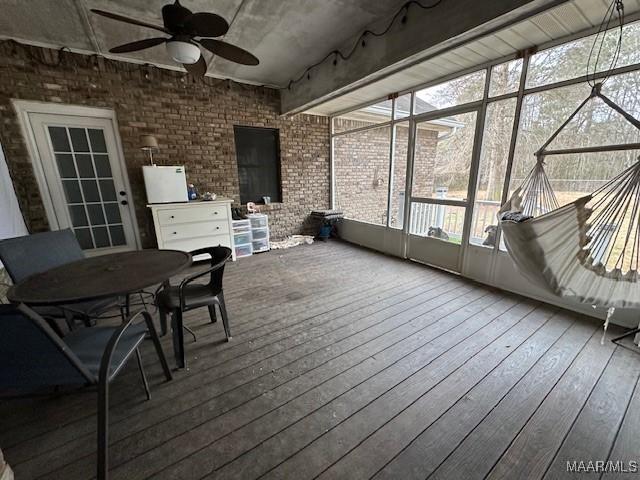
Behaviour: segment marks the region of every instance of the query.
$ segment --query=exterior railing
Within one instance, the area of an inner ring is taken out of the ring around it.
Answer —
[[[462,237],[462,233],[464,222],[464,207],[412,202],[410,219],[409,232],[414,235],[439,237],[444,232],[450,241],[459,242]],[[471,230],[471,243],[482,244],[486,236],[485,230],[488,226],[497,224],[496,215],[500,207],[500,201],[479,200],[475,202]]]
[[[497,218],[496,216],[501,206],[501,201],[479,200],[475,201],[470,238],[470,243],[477,244],[481,244],[487,236],[486,228],[492,225],[497,226]]]

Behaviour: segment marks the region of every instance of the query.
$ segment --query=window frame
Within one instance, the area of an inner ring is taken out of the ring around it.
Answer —
[[[533,87],[526,87],[530,58],[537,53],[593,35],[599,31],[598,26],[548,42],[542,45],[496,59],[476,66],[461,70],[415,86],[343,110],[330,115],[331,165],[331,206],[335,209],[334,139],[339,136],[359,131],[390,126],[390,145],[394,144],[393,134],[396,124],[407,122],[415,123],[439,116],[444,116],[474,109],[478,110],[477,127],[474,141],[478,152],[472,161],[468,202],[472,209],[467,216],[469,225],[473,216],[477,186],[477,177],[479,165],[479,151],[482,146],[484,126],[488,104],[511,98],[516,98],[515,112],[509,147],[501,200],[503,205],[508,199],[515,152],[524,98],[529,94],[556,89],[566,86],[583,83],[588,80],[586,74],[569,79]],[[417,92],[482,70],[486,70],[484,90],[484,95],[480,100],[418,114],[414,114],[414,106]],[[354,111],[360,110],[387,100],[392,100],[392,113],[389,121],[356,129],[334,132],[334,119]],[[492,67],[518,59],[522,59],[522,66],[517,91],[495,96],[489,96]],[[640,71],[640,62],[599,72],[590,77],[595,79],[627,73]],[[409,116],[395,119],[395,103],[397,98],[407,94],[411,94],[411,112]],[[410,192],[412,187],[410,179],[413,167],[412,148],[414,138],[409,138],[409,149],[407,161],[407,177],[406,191]],[[466,241],[462,248],[471,246],[494,250],[494,252],[506,253],[499,248],[501,241],[501,232],[499,227],[494,247],[480,246]],[[640,14],[625,18],[625,26],[639,21]],[[410,195],[405,195],[405,217],[410,209]],[[387,187],[390,199],[392,184],[391,170]],[[390,215],[388,214],[386,228],[396,230],[390,223]],[[393,152],[390,152],[390,169],[393,169]],[[391,207],[390,200],[387,201],[387,212]],[[406,216],[403,222],[405,228],[408,223]]]

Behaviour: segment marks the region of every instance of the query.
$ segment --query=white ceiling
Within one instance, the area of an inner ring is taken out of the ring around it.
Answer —
[[[358,106],[439,78],[513,54],[518,51],[572,35],[599,25],[611,0],[571,0],[566,3],[495,33],[421,62],[347,94],[310,109],[307,113],[322,115],[328,115]],[[624,0],[626,14],[631,15],[640,11],[640,0]]]
[[[323,56],[372,23],[395,13],[406,0],[181,0],[182,5],[196,12],[211,12],[223,16],[230,24],[229,32],[222,39],[250,51],[260,59],[260,65],[253,67],[243,66],[218,58],[211,61],[211,54],[206,54],[210,75],[258,84],[286,85],[290,79],[301,74],[308,65],[320,60]],[[90,8],[98,8],[162,26],[161,7],[171,0],[0,0],[0,37],[58,48],[65,46],[80,52],[106,54],[112,58],[139,61],[172,68],[178,67],[170,58],[162,45],[136,53],[115,55],[108,54],[109,49],[118,45],[141,39],[159,36],[156,31],[114,21],[91,13]]]

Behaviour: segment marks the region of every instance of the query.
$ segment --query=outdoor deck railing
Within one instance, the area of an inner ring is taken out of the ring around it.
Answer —
[[[430,228],[441,228],[451,239],[461,239],[464,221],[464,208],[452,206],[412,202],[411,207],[410,226],[409,230],[412,235],[427,236]],[[471,228],[471,243],[481,243],[486,236],[485,231],[487,226],[497,224],[496,215],[500,207],[500,201],[480,200],[475,202]]]

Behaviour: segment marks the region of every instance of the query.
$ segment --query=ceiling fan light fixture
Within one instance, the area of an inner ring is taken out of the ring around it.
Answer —
[[[167,51],[171,58],[178,63],[187,64],[194,64],[199,60],[201,53],[198,46],[189,42],[178,40],[171,40],[166,43]]]

